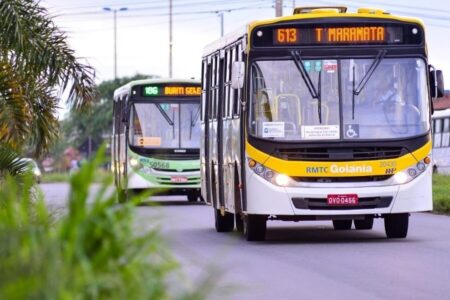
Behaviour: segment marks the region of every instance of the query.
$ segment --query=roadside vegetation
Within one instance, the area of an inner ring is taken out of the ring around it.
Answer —
[[[434,211],[439,213],[443,213],[450,214],[450,176],[443,175],[437,174],[433,174],[433,197]]]
[[[92,201],[88,202],[89,189],[96,175],[96,170],[102,156],[97,156],[94,162],[85,164],[80,171],[70,178],[71,191],[69,204],[66,211],[56,217],[48,209],[37,186],[33,184],[32,176],[25,176],[20,184],[14,177],[7,175],[0,184],[0,299],[170,299],[204,299],[207,289],[200,288],[190,292],[183,288],[183,282],[176,282],[176,288],[169,287],[177,271],[177,264],[170,254],[156,227],[141,233],[135,229],[133,217],[135,205],[146,195],[137,196],[125,205],[116,205],[116,194],[109,189],[112,183],[111,177],[104,176],[100,186]]]

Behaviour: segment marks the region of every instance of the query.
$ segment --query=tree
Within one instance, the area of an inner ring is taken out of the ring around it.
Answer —
[[[62,121],[62,136],[73,146],[79,148],[82,144],[86,143],[89,138],[94,141],[96,145],[101,144],[104,136],[110,136],[112,128],[112,118],[113,96],[115,90],[121,86],[133,80],[159,77],[154,75],[147,75],[137,74],[131,77],[124,77],[113,80],[104,81],[97,86],[98,98],[96,102],[86,114],[86,112],[72,111],[66,119]]]
[[[94,80],[94,71],[90,66],[80,63],[75,56],[73,51],[68,47],[65,34],[58,29],[51,19],[46,9],[31,0],[0,0],[0,143],[18,152],[27,144],[31,144],[37,157],[48,150],[52,142],[56,139],[59,125],[57,120],[56,111],[60,96],[67,93],[67,105],[72,109],[81,109],[86,107],[96,99],[96,92]]]

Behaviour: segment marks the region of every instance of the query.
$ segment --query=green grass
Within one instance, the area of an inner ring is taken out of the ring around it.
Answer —
[[[450,176],[439,175],[433,174],[433,194],[434,212],[450,214]]]

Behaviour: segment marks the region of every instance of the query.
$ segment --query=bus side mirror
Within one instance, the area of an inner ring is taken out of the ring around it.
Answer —
[[[245,71],[245,65],[243,61],[237,61],[232,63],[232,76],[231,87],[234,89],[238,89],[243,87]]]
[[[443,74],[441,70],[435,70],[434,67],[430,66],[430,88],[432,100],[444,96],[444,81]]]

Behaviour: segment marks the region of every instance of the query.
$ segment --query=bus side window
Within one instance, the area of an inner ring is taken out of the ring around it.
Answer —
[[[233,116],[239,116],[240,112],[240,102],[242,101],[241,96],[242,98],[242,88],[238,89],[234,89],[233,92],[233,101],[234,99],[233,106]],[[242,43],[240,42],[235,46],[233,47],[232,51],[232,55],[233,61],[243,61]]]
[[[232,114],[231,109],[232,109],[230,101],[231,100],[230,93],[230,77],[231,69],[230,71],[231,61],[231,54],[230,49],[226,49],[225,62],[225,74],[224,79],[225,99],[225,109],[224,118],[229,118]]]
[[[211,76],[210,81],[210,85],[209,103],[209,119],[212,120],[213,120],[215,116],[214,111],[215,113],[215,100],[214,102],[215,96],[214,86],[215,84],[215,75],[216,66],[215,57],[212,57],[211,63],[209,67],[210,69],[210,74]]]

